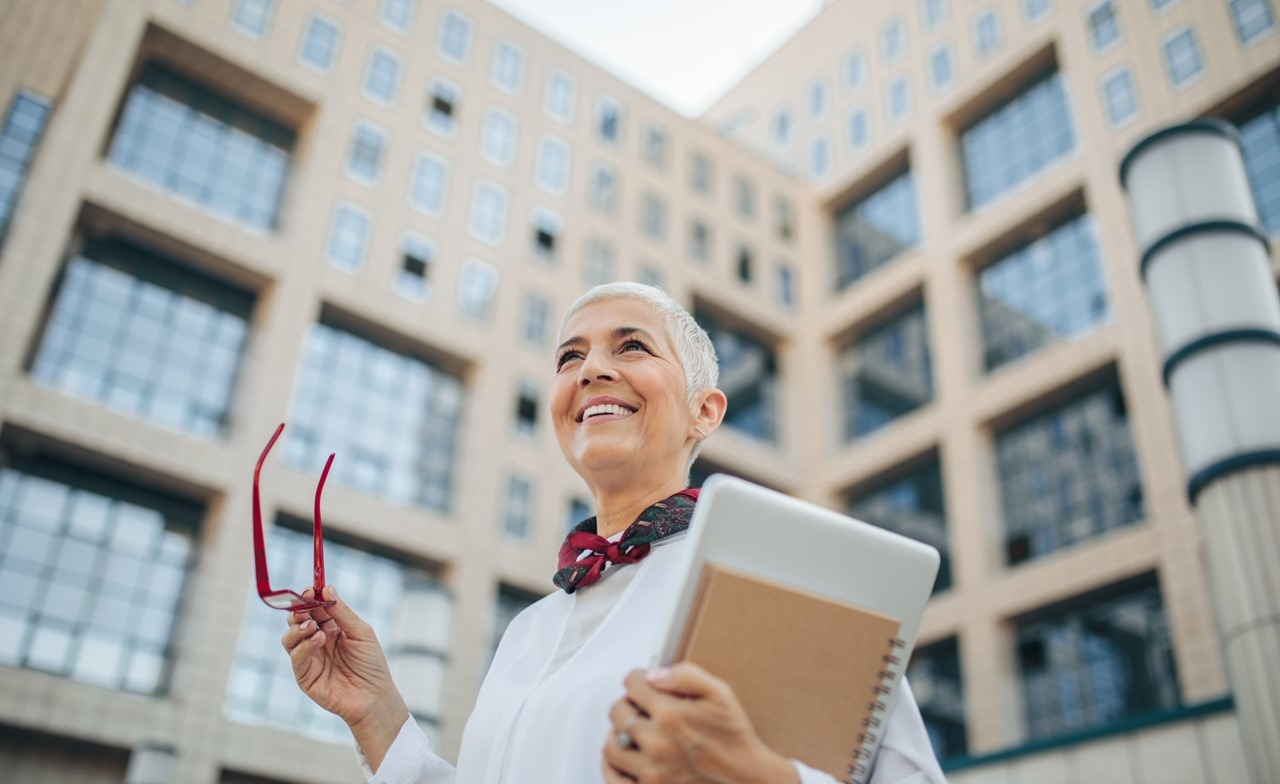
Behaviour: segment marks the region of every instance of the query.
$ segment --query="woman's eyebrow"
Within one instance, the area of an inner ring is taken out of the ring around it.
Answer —
[[[629,326],[621,326],[612,330],[611,335],[615,340],[634,335],[640,335],[650,340],[654,340],[653,336],[647,331],[642,328]],[[563,341],[556,349],[557,355],[567,347],[585,342],[585,338],[578,336],[572,336]]]

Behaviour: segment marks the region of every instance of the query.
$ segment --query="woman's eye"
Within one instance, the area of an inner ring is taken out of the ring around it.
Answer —
[[[644,344],[638,340],[633,339],[627,341],[622,344],[621,349],[623,351],[629,351],[634,349],[638,349],[644,351],[648,350]]]
[[[568,350],[563,353],[557,358],[556,365],[557,370],[561,368],[570,360],[581,356],[580,352],[573,350]]]

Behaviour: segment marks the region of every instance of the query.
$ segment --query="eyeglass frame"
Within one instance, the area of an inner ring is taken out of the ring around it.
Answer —
[[[315,492],[313,526],[314,553],[313,558],[314,596],[309,599],[289,589],[273,590],[270,585],[267,566],[259,487],[261,470],[268,455],[285,428],[285,424],[281,423],[263,450],[255,467],[252,490],[253,536],[255,572],[258,595],[263,602],[273,609],[301,612],[334,605],[335,601],[326,601],[322,597],[325,580],[321,512],[321,495],[336,453],[331,453],[326,462]],[[271,599],[293,598],[289,605],[273,604]]]

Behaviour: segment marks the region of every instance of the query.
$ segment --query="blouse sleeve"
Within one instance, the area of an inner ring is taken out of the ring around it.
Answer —
[[[900,680],[898,699],[887,721],[885,733],[874,763],[870,784],[945,784],[945,778],[934,754],[916,702],[905,677]],[[836,784],[837,780],[826,773],[812,769],[797,761],[793,761],[802,784]]]
[[[372,771],[362,751],[356,746],[357,759],[368,784],[453,784],[456,770],[432,750],[429,740],[411,715],[402,726],[376,773]]]

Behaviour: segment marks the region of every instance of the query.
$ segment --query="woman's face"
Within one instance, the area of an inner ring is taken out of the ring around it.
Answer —
[[[683,478],[687,453],[694,435],[694,419],[687,403],[685,374],[661,319],[646,302],[622,298],[596,302],[580,309],[565,326],[565,340],[557,350],[555,375],[550,398],[551,414],[558,442],[567,460],[593,488],[601,482],[624,477],[635,483],[663,482],[675,471]]]

